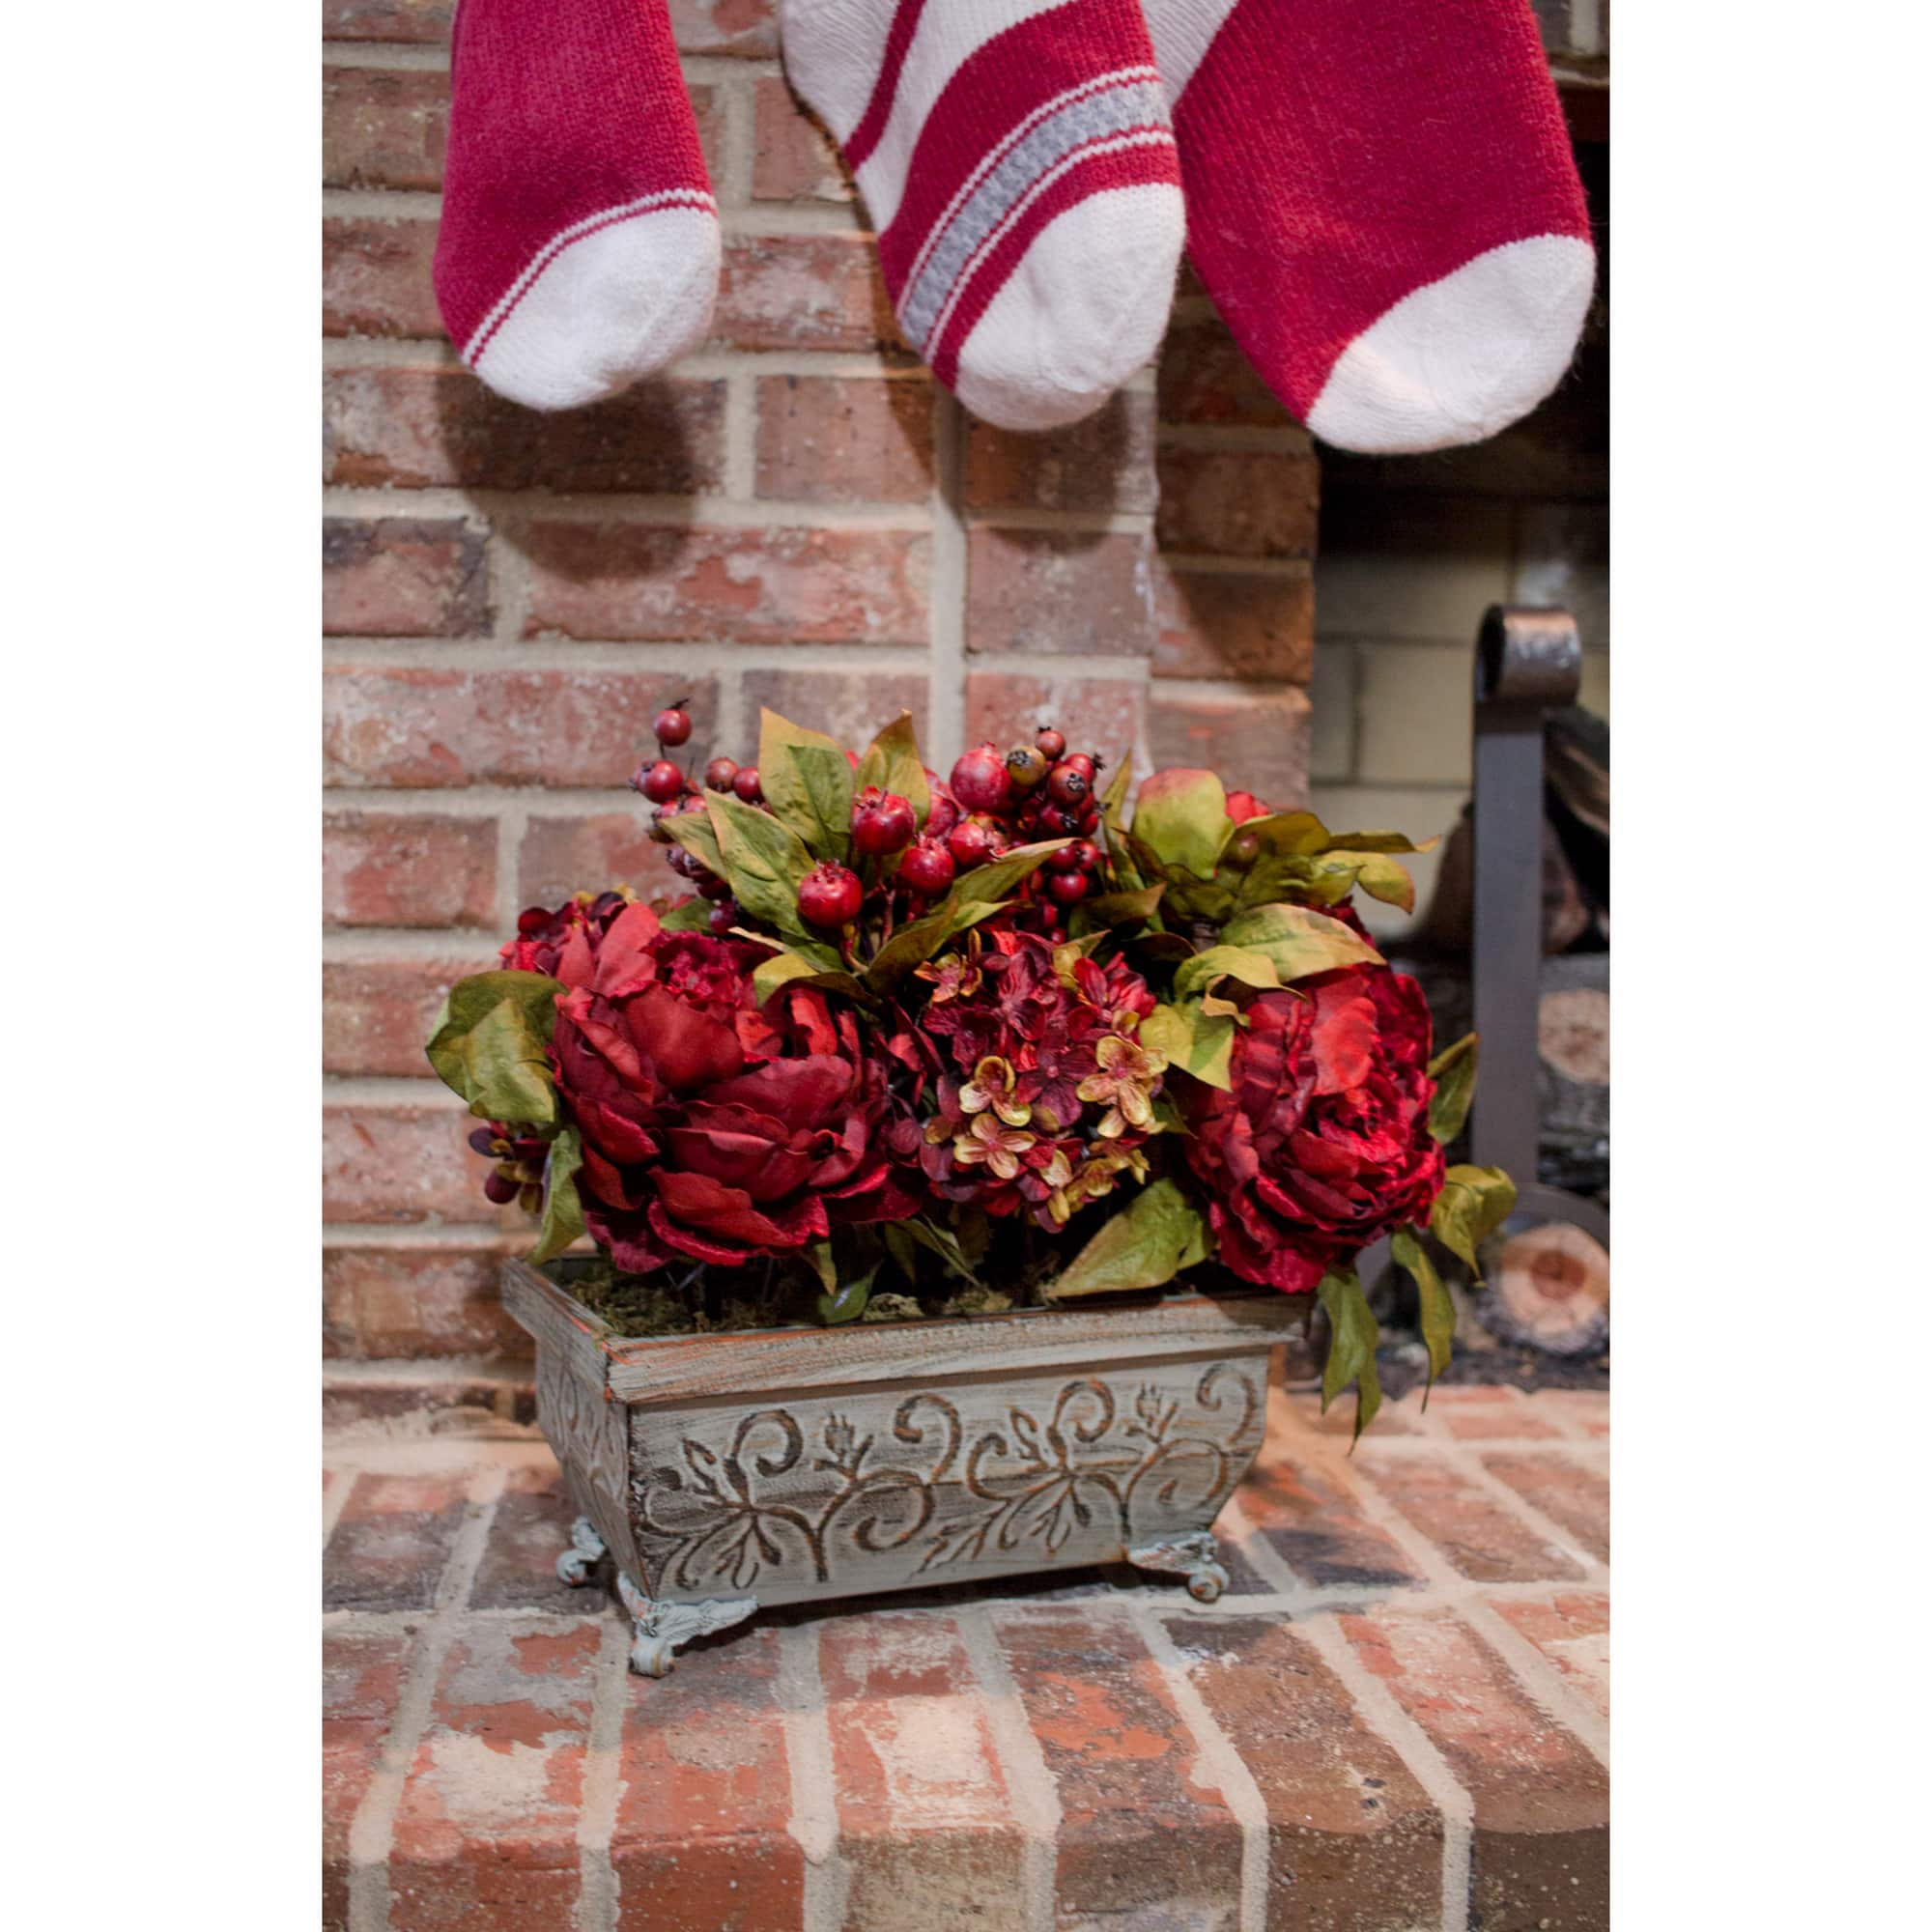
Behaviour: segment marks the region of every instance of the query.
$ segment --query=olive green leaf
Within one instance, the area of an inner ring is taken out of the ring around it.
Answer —
[[[1381,956],[1373,946],[1343,923],[1309,908],[1278,902],[1241,912],[1227,924],[1220,937],[1225,945],[1266,954],[1283,984],[1303,977],[1357,963],[1379,963]]]
[[[1379,1408],[1381,1398],[1376,1361],[1378,1328],[1359,1280],[1352,1270],[1333,1270],[1323,1276],[1316,1292],[1330,1323],[1331,1338],[1321,1382],[1321,1412],[1352,1382],[1357,1386],[1357,1400],[1353,1435],[1356,1441]]]
[[[801,982],[870,1004],[868,994],[854,976],[841,968],[826,964],[823,948],[815,958],[794,950],[784,949],[761,960],[752,974],[754,1001],[762,1007],[784,985]]]
[[[559,982],[546,974],[502,970],[467,977],[450,988],[426,1047],[427,1058],[442,1081],[465,1099],[472,1115],[487,1120],[545,1126],[557,1119],[555,1094],[547,1051],[554,1028]]]
[[[1208,1237],[1204,1218],[1172,1179],[1161,1179],[1149,1183],[1122,1208],[1109,1217],[1061,1274],[1043,1291],[1049,1299],[1060,1300],[1099,1293],[1158,1287],[1206,1258]]]
[[[848,851],[854,773],[842,748],[827,735],[797,726],[768,708],[761,710],[758,762],[760,784],[774,814],[795,833],[816,858],[843,862]]]
[[[1231,1088],[1231,1063],[1234,1036],[1237,1021],[1233,1015],[1208,1015],[1198,1000],[1160,1005],[1140,1023],[1139,1039],[1145,1047],[1163,1056],[1171,1066],[1226,1092]]]
[[[1482,1244],[1502,1225],[1513,1209],[1517,1199],[1517,1186],[1501,1169],[1461,1164],[1449,1168],[1432,1212],[1429,1232],[1466,1264],[1474,1280],[1482,1280],[1478,1256]]]
[[[930,810],[930,792],[911,715],[904,712],[879,732],[862,756],[853,783],[858,790],[874,784],[886,793],[904,797],[912,805],[918,824],[923,828]]]
[[[712,872],[724,875],[725,868],[716,829],[706,811],[689,811],[662,821],[675,842],[686,848]],[[706,794],[707,801],[715,794]]]
[[[956,892],[936,910],[897,929],[873,957],[863,975],[863,984],[870,992],[883,992],[942,949],[952,937],[1010,905],[1008,899],[982,903],[962,900]]]
[[[1440,842],[1436,837],[1415,843],[1405,834],[1387,831],[1366,831],[1328,835],[1323,850],[1393,854],[1429,852]]]
[[[1066,838],[1055,838],[1013,848],[1001,857],[960,874],[953,889],[953,895],[967,902],[1006,899],[1022,880],[1039,867],[1049,856],[1073,842]]]
[[[1102,812],[1107,819],[1118,821],[1122,811],[1131,786],[1130,760],[1123,757],[1118,766],[1101,800]]]
[[[912,1241],[937,1255],[948,1269],[970,1285],[979,1286],[979,1279],[960,1237],[951,1230],[935,1225],[920,1214],[893,1226],[904,1231]],[[915,1272],[909,1265],[906,1269],[909,1278],[917,1280]]]
[[[1251,988],[1273,989],[1282,985],[1269,955],[1237,946],[1222,944],[1211,947],[1182,962],[1174,975],[1174,991],[1178,999],[1198,991],[1224,977],[1232,977]]]
[[[671,932],[699,932],[708,930],[708,921],[712,907],[710,902],[698,897],[694,897],[659,916],[661,929]]]
[[[1143,889],[1109,893],[1078,902],[1076,910],[1084,913],[1097,924],[1110,927],[1144,923],[1152,919],[1166,890],[1165,883],[1157,883]]]
[[[577,1127],[565,1126],[551,1143],[547,1158],[537,1244],[526,1259],[535,1265],[563,1252],[585,1232],[583,1212],[575,1179],[582,1164],[581,1139]]]
[[[1411,1276],[1417,1289],[1420,1330],[1428,1350],[1429,1366],[1424,1402],[1426,1408],[1428,1388],[1450,1365],[1456,1319],[1455,1304],[1429,1256],[1412,1230],[1405,1227],[1395,1230],[1391,1243],[1393,1260]]]
[[[815,936],[798,913],[797,898],[798,884],[812,867],[811,855],[797,835],[779,818],[729,794],[709,794],[707,805],[720,850],[722,868],[739,904],[751,914],[792,938],[811,942]]]
[[[1479,1036],[1472,1031],[1437,1054],[1428,1065],[1428,1072],[1435,1087],[1428,1112],[1429,1131],[1437,1142],[1447,1146],[1461,1132],[1471,1105],[1477,1074]]]
[[[1177,767],[1151,773],[1139,789],[1132,824],[1133,838],[1152,852],[1165,867],[1181,867],[1203,881],[1209,879],[1235,827],[1226,810],[1226,791],[1218,775],[1207,770]]]

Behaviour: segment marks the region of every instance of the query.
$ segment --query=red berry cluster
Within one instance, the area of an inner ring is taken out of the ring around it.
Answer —
[[[739,909],[730,896],[728,883],[703,866],[690,851],[674,842],[667,821],[683,813],[704,810],[701,793],[678,763],[661,754],[658,759],[640,764],[631,779],[632,787],[654,805],[651,835],[653,841],[669,846],[668,864],[715,904],[708,921],[710,930],[722,938],[743,922]],[[703,788],[718,792],[731,791],[748,804],[762,805],[763,797],[755,766],[741,767],[728,757],[711,758],[703,774]],[[692,736],[693,723],[682,697],[657,714],[652,726],[661,752],[684,746]]]

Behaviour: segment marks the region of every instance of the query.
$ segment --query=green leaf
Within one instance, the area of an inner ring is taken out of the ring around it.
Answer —
[[[690,811],[663,821],[674,841],[689,850],[712,872],[724,875],[725,870],[717,832],[710,817],[703,811]],[[718,795],[706,793],[706,802]]]
[[[1358,1278],[1352,1270],[1337,1270],[1324,1274],[1316,1291],[1330,1322],[1331,1340],[1321,1380],[1321,1412],[1353,1382],[1358,1389],[1353,1437],[1356,1441],[1378,1410],[1381,1400],[1376,1359],[1378,1329]]]
[[[1330,842],[1330,836],[1321,818],[1309,811],[1265,814],[1247,820],[1237,828],[1236,837],[1245,845],[1251,838],[1258,853],[1283,857],[1309,857],[1324,851]]]
[[[698,932],[707,931],[711,903],[700,898],[695,897],[660,916],[660,925],[663,930],[674,932]]]
[[[1109,927],[1143,923],[1153,917],[1167,888],[1163,882],[1135,891],[1119,891],[1078,902],[1075,910],[1082,911],[1096,923]]]
[[[918,824],[923,828],[930,810],[930,792],[911,715],[904,712],[879,732],[862,757],[853,782],[858,789],[876,784],[882,791],[906,798],[913,808]]]
[[[727,794],[713,793],[706,800],[721,853],[722,868],[739,904],[752,915],[795,939],[810,942],[816,937],[801,918],[797,906],[798,884],[812,867],[812,857],[796,834],[779,818]]]
[[[1101,800],[1102,812],[1107,819],[1118,821],[1124,807],[1131,785],[1130,770],[1131,760],[1123,755],[1116,770]]]
[[[1467,1265],[1474,1280],[1481,1281],[1478,1253],[1484,1241],[1499,1228],[1513,1210],[1517,1197],[1516,1185],[1501,1169],[1461,1164],[1448,1168],[1443,1187],[1433,1208],[1429,1231]]]
[[[1281,983],[1271,959],[1266,953],[1225,943],[1211,947],[1182,962],[1175,974],[1174,990],[1177,998],[1191,994],[1227,976],[1254,989],[1277,989]]]
[[[503,970],[469,976],[450,988],[425,1049],[429,1061],[443,1082],[467,1100],[470,1113],[482,1119],[544,1126],[558,1118],[547,1049],[554,1028],[559,981],[544,974]]]
[[[1364,893],[1381,902],[1393,905],[1406,912],[1412,913],[1415,905],[1415,889],[1413,879],[1407,868],[1392,857],[1372,852],[1335,851],[1325,856],[1328,863],[1340,861],[1356,868],[1355,885]]]
[[[1405,1227],[1394,1231],[1391,1244],[1394,1261],[1411,1276],[1417,1288],[1420,1330],[1428,1350],[1429,1370],[1423,1405],[1426,1408],[1428,1388],[1450,1366],[1456,1319],[1455,1304],[1429,1256],[1412,1230]]]
[[[1149,1182],[1126,1207],[1108,1218],[1044,1293],[1056,1301],[1104,1292],[1158,1287],[1173,1279],[1179,1271],[1206,1258],[1208,1234],[1202,1216],[1174,1180],[1163,1179]]]
[[[1139,1039],[1144,1046],[1162,1055],[1170,1065],[1223,1091],[1231,1090],[1231,1055],[1236,1020],[1234,1016],[1205,1014],[1198,1000],[1177,1005],[1160,1005],[1140,1023]]]
[[[1441,1051],[1429,1063],[1428,1072],[1435,1085],[1428,1115],[1429,1132],[1441,1144],[1448,1145],[1463,1129],[1473,1096],[1477,1072],[1479,1036],[1473,1031]]]
[[[848,852],[854,775],[842,748],[827,735],[797,726],[768,708],[761,710],[758,769],[763,795],[776,816],[794,833],[816,858],[843,862]]]
[[[761,1007],[785,985],[800,981],[868,1003],[867,992],[854,976],[840,968],[831,967],[789,948],[761,960],[752,975],[754,998]]]
[[[1306,907],[1282,903],[1249,909],[1229,922],[1220,936],[1226,946],[1249,949],[1268,956],[1284,985],[1296,979],[1356,963],[1378,963],[1381,956],[1373,946],[1343,923]]]
[[[1209,879],[1235,827],[1226,810],[1226,793],[1220,778],[1211,771],[1177,767],[1155,772],[1140,786],[1132,825],[1133,836],[1166,866],[1182,867],[1204,881]]]
[[[956,934],[1003,910],[1009,901],[980,903],[963,901],[955,891],[938,909],[897,929],[866,968],[863,985],[871,992],[884,992],[923,961],[933,956]]]
[[[915,1242],[938,1256],[949,1270],[970,1285],[979,1285],[979,1278],[960,1240],[952,1231],[933,1224],[920,1214],[895,1225],[905,1231]]]
[[[1434,849],[1440,839],[1433,837],[1418,844],[1412,841],[1404,834],[1386,831],[1369,831],[1328,835],[1324,850],[1398,854],[1405,853],[1423,853]]]
[[[1039,867],[1050,855],[1074,841],[1066,838],[1056,838],[1012,848],[1002,857],[959,874],[952,895],[969,903],[1008,899],[1021,881]]]
[[[578,1128],[566,1125],[550,1145],[546,1165],[544,1193],[536,1246],[526,1259],[535,1265],[562,1253],[586,1231],[575,1176],[582,1164],[582,1147]]]

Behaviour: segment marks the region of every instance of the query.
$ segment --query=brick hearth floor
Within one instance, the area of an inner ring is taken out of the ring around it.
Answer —
[[[1233,1587],[1210,1608],[1165,1583],[1092,1571],[1046,1588],[875,1599],[876,1607],[780,1611],[684,1653],[673,1675],[655,1683],[626,1673],[627,1626],[613,1602],[554,1579],[571,1510],[542,1440],[507,1423],[487,1436],[334,1437],[325,1477],[325,1924],[353,1931],[782,1932],[784,1928],[1127,1928],[1179,1932],[1443,1927],[1570,1932],[1607,1924],[1607,1397],[1458,1386],[1390,1406],[1350,1462],[1340,1409],[1323,1422],[1309,1392],[1275,1388],[1265,1454],[1220,1520]]]

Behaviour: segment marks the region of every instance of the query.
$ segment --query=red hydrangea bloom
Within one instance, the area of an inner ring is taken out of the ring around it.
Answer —
[[[932,987],[917,1035],[905,1031],[893,1043],[898,1057],[932,1076],[933,1114],[925,1123],[919,1156],[935,1194],[999,1215],[1029,1211],[1043,1229],[1058,1230],[1082,1204],[1109,1192],[1123,1172],[1145,1177],[1149,1163],[1141,1146],[1155,1126],[1152,1105],[1167,1064],[1138,1042],[1139,1023],[1157,1004],[1143,980],[1119,956],[1105,964],[1001,919],[975,930],[961,950],[918,969]]]
[[[1443,1152],[1429,1131],[1431,1023],[1418,982],[1380,965],[1362,965],[1299,981],[1293,989],[1242,994],[1246,1024],[1234,1033],[1230,1092],[1187,1082],[1188,1160],[1206,1191],[1221,1261],[1242,1278],[1292,1293],[1312,1291],[1330,1266],[1347,1265],[1360,1250],[1399,1222],[1425,1221],[1444,1178]]]
[[[621,1269],[642,1272],[681,1256],[727,1266],[794,1251],[826,1236],[835,1223],[902,1219],[920,1206],[917,1172],[894,1161],[887,1132],[895,1111],[885,1060],[867,1053],[855,1018],[811,988],[787,987],[763,1009],[756,1005],[750,976],[764,952],[741,941],[664,931],[650,907],[633,903],[618,913],[592,948],[592,969],[559,998],[552,1052],[559,1094],[581,1133],[583,1162],[577,1179],[587,1228]],[[579,958],[567,943],[560,963],[575,968]]]
[[[598,895],[581,892],[559,908],[531,907],[519,914],[517,936],[499,950],[499,960],[504,968],[541,973],[576,983],[588,977],[593,950],[613,919],[631,901],[623,893],[608,892]],[[562,970],[565,952],[571,952],[571,970]]]

